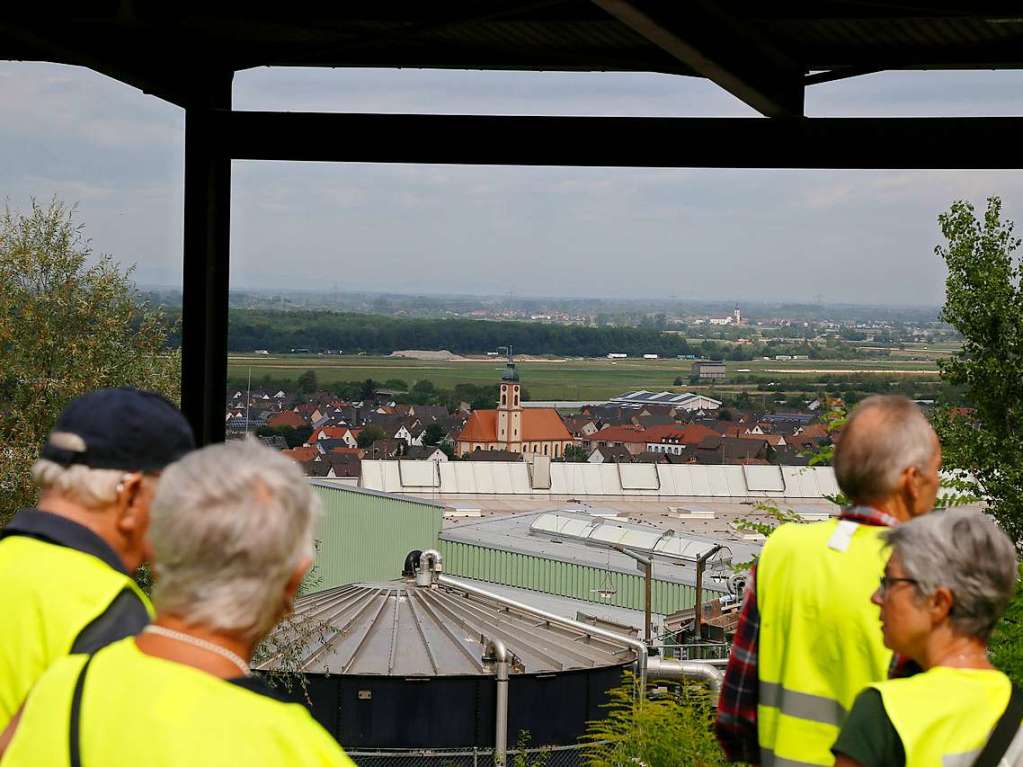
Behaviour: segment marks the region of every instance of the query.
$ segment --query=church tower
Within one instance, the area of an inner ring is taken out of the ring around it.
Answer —
[[[499,401],[497,411],[497,440],[502,449],[514,452],[521,452],[522,434],[522,407],[520,399],[520,388],[519,377],[509,349],[507,365],[501,379]]]

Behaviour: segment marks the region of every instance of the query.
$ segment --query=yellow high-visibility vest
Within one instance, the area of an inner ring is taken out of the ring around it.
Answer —
[[[339,746],[301,704],[284,702],[219,678],[195,668],[141,653],[133,637],[111,644],[93,655],[84,679],[77,722],[81,764],[85,767],[120,767],[126,764],[153,767],[355,767]],[[76,684],[88,656],[74,655],[58,661],[40,680],[27,699],[21,720],[4,758],[4,767],[67,767],[70,763],[70,737],[72,701]]]
[[[22,535],[13,535],[0,540],[0,644],[0,728],[5,727],[41,674],[58,659],[68,654],[80,633],[107,610],[116,597],[126,589],[133,590],[152,617],[152,608],[148,599],[131,578],[89,553]]]
[[[885,710],[901,740],[906,754],[906,767],[970,767],[986,744],[994,728],[1008,705],[1012,685],[1006,675],[996,670],[948,668],[939,666],[909,678],[889,680],[872,685],[880,692]],[[1018,733],[1004,758],[1006,764],[1017,764],[1023,750],[1023,738]]]
[[[885,679],[892,655],[883,645],[878,608],[870,602],[886,561],[881,527],[862,525],[846,520],[832,520],[808,525],[784,524],[772,533],[765,546],[756,571],[756,597],[760,615],[758,654],[759,693],[758,732],[763,766],[833,765],[835,759],[829,751],[857,694],[870,683]]]

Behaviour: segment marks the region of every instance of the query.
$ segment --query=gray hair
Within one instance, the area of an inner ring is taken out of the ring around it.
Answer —
[[[959,509],[935,512],[919,517],[886,532],[885,537],[907,576],[917,581],[920,594],[929,595],[942,586],[949,588],[955,597],[949,620],[956,633],[986,640],[1014,595],[1018,573],[1017,555],[1014,545],[993,520],[984,513]]]
[[[909,399],[896,395],[876,395],[863,400],[852,412],[836,443],[833,462],[837,483],[845,495],[855,502],[864,503],[889,497],[896,490],[902,472],[911,466],[922,470],[933,458],[937,441],[934,430],[921,410]]]
[[[254,642],[266,634],[281,615],[283,588],[302,560],[314,556],[313,531],[319,512],[319,503],[297,463],[251,439],[210,446],[191,453],[165,469],[152,505],[150,531],[156,575],[152,598],[157,611],[173,614],[192,624],[234,633]]]
[[[35,483],[41,490],[57,492],[87,508],[98,509],[115,503],[118,493],[118,486],[124,477],[125,472],[117,470],[91,468],[83,465],[73,465],[66,467],[48,460],[40,459],[33,464],[31,471]]]

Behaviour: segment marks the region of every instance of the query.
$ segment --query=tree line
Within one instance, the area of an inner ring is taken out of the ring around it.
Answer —
[[[345,354],[384,354],[403,349],[445,350],[463,354],[480,354],[495,350],[499,346],[511,345],[516,353],[596,357],[618,352],[638,357],[644,354],[671,356],[695,353],[683,337],[651,329],[618,327],[589,327],[519,322],[458,319],[422,319],[398,318],[379,315],[319,311],[299,312],[278,312],[262,310],[233,309],[230,314],[228,350],[238,352],[263,349],[276,353],[285,353],[295,349],[305,349],[312,352],[341,351]]]

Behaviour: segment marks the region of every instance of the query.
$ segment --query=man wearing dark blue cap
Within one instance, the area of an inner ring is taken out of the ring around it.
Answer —
[[[0,687],[0,729],[6,726],[39,676],[57,659],[71,653],[92,652],[110,643],[138,633],[151,620],[152,606],[131,577],[144,559],[150,505],[159,472],[195,447],[191,429],[179,410],[158,394],[124,388],[98,390],[73,400],[58,421],[32,470],[41,493],[37,509],[21,510],[0,534]]]

